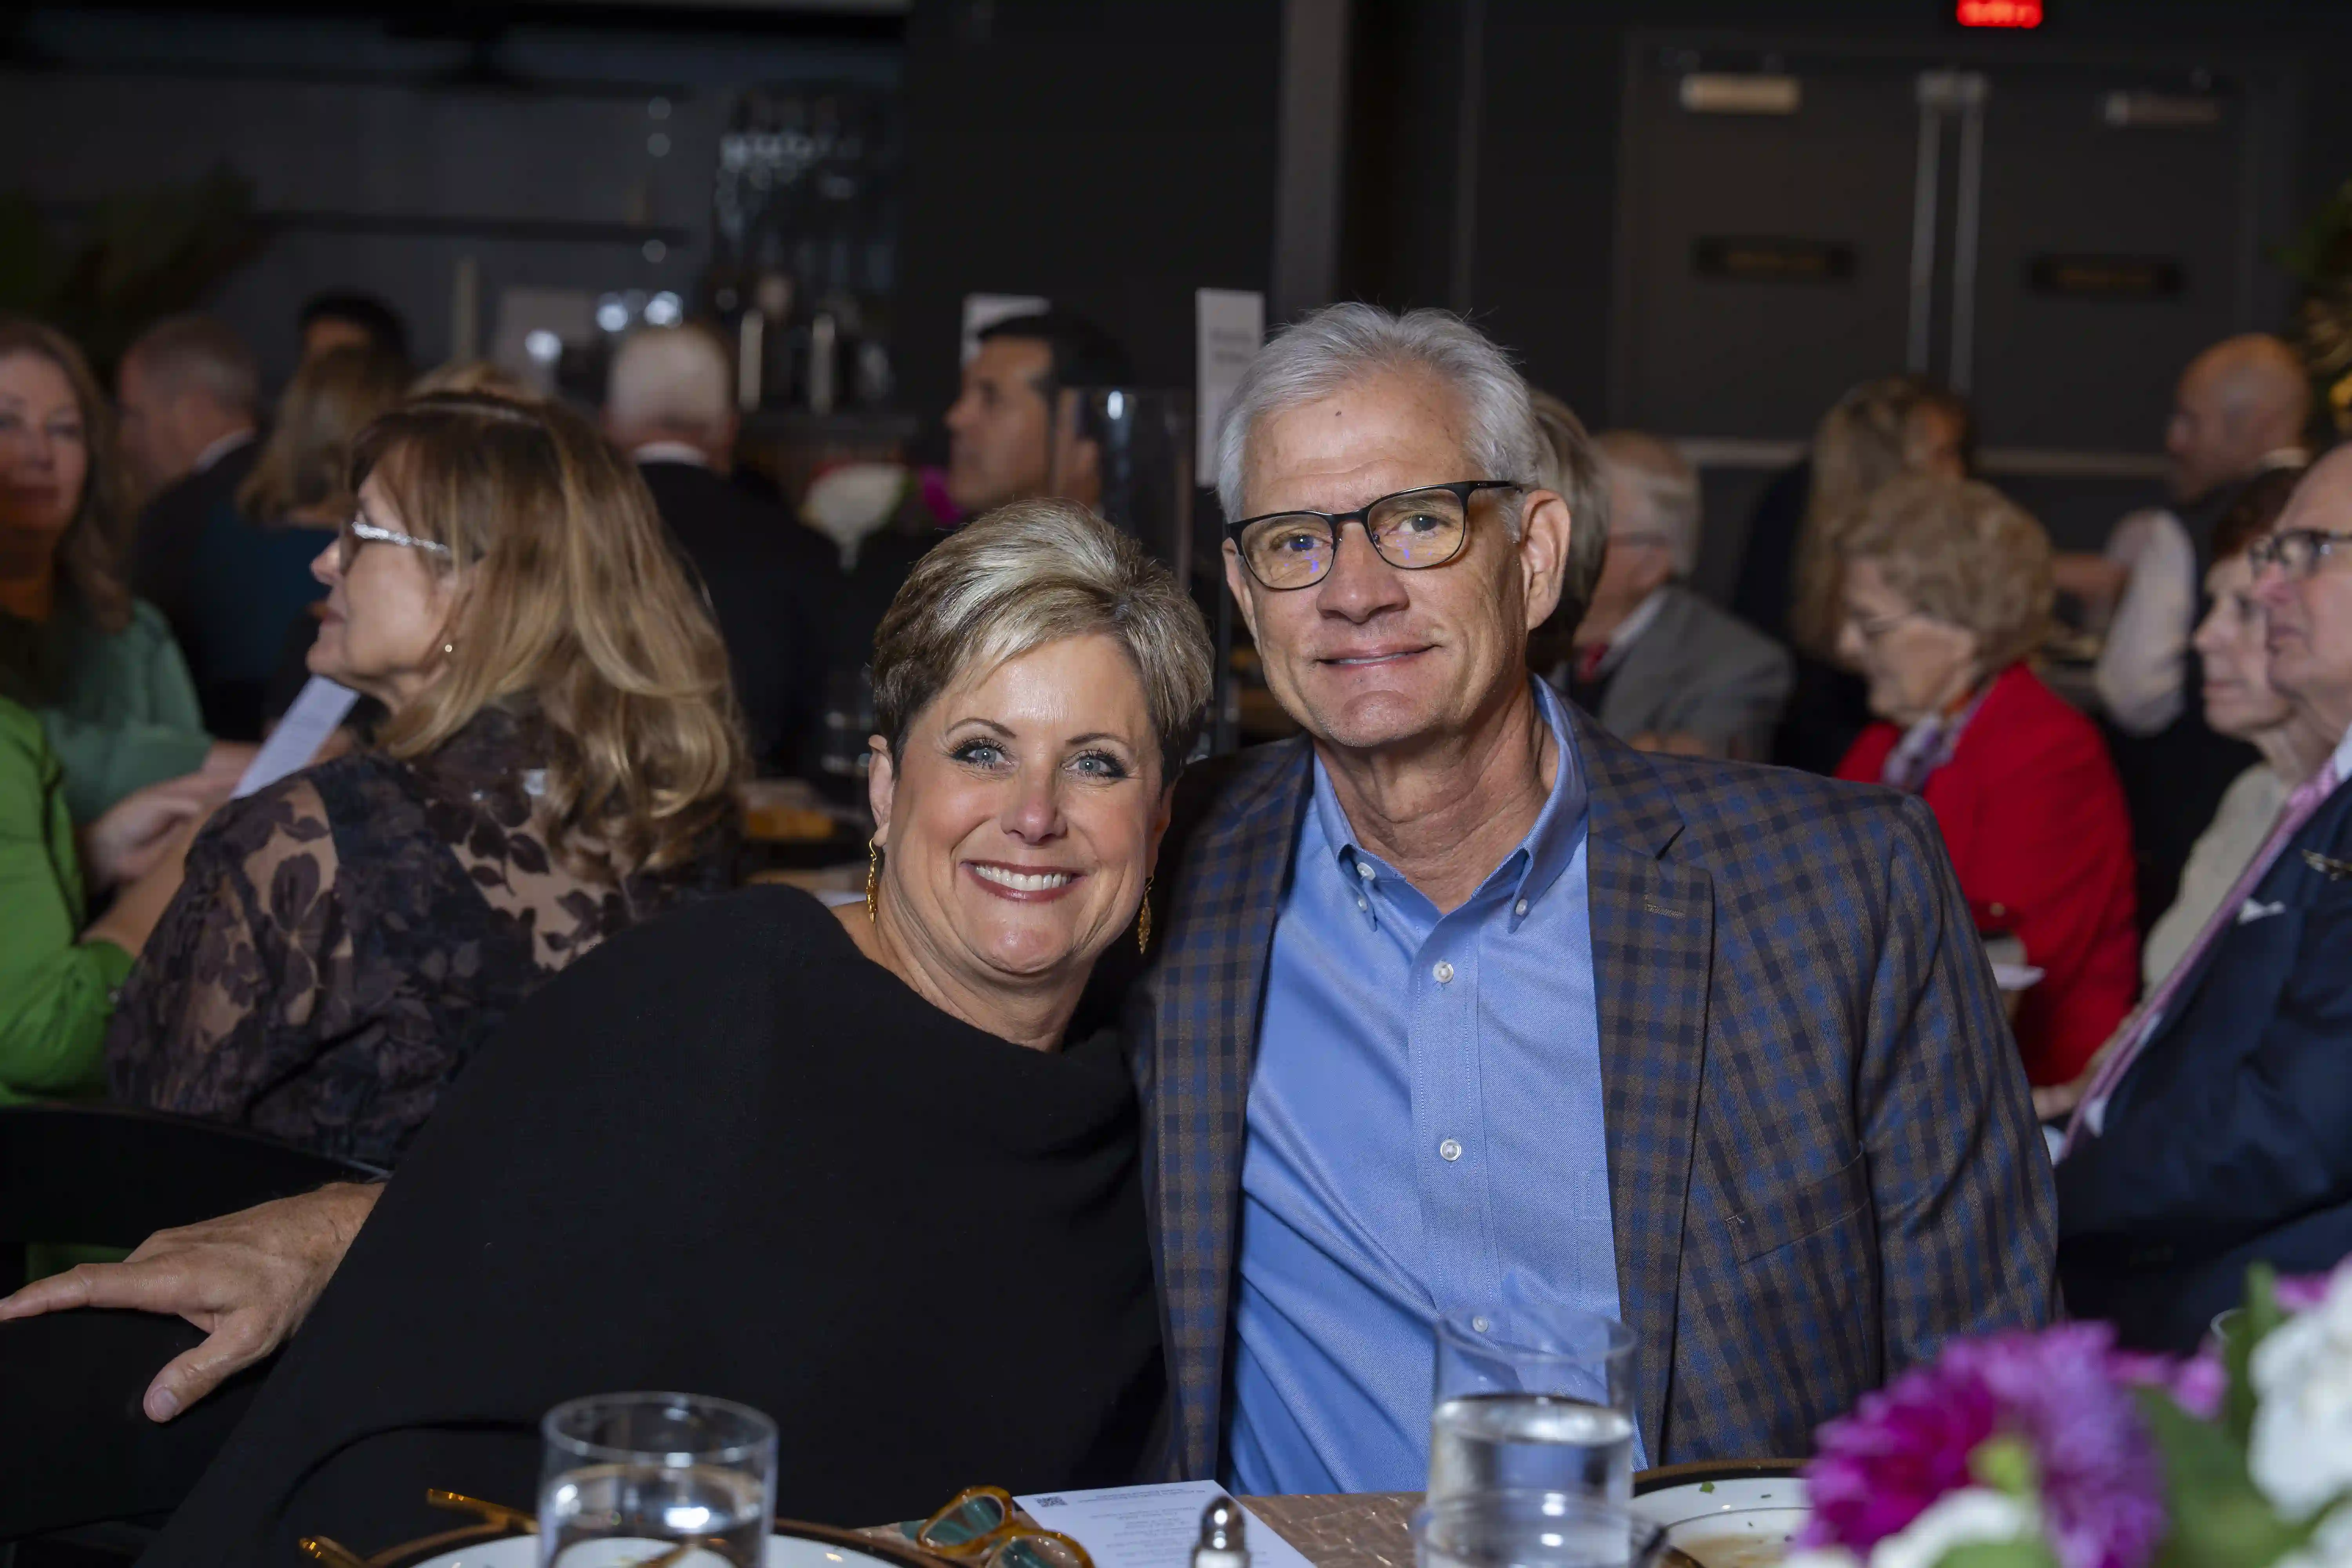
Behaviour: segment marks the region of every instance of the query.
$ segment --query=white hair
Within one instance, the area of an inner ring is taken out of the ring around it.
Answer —
[[[1672,443],[1644,432],[1624,430],[1603,433],[1594,443],[1611,477],[1622,477],[1648,509],[1648,531],[1665,544],[1676,578],[1687,578],[1696,566],[1702,516],[1702,493],[1697,473]],[[1636,521],[1617,514],[1621,533],[1626,522]]]
[[[628,430],[712,431],[723,426],[731,409],[731,371],[725,349],[711,333],[697,326],[642,327],[625,337],[611,363],[606,397],[606,418],[614,427]]]
[[[1549,449],[1532,412],[1527,384],[1499,348],[1472,326],[1446,311],[1423,308],[1400,317],[1373,305],[1352,302],[1324,307],[1282,331],[1259,352],[1244,373],[1222,419],[1218,437],[1217,489],[1227,518],[1242,518],[1250,439],[1266,416],[1330,395],[1367,377],[1386,373],[1433,376],[1460,397],[1467,422],[1466,457],[1473,472],[1444,476],[1445,479],[1498,479],[1534,489],[1547,485]],[[1515,537],[1521,510],[1515,503],[1507,512]]]

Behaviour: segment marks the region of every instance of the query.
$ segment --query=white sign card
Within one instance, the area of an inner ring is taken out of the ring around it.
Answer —
[[[321,676],[310,676],[284,716],[261,746],[235,788],[234,798],[243,798],[309,765],[332,731],[340,725],[358,699],[358,693]]]
[[[1265,295],[1255,291],[1202,289],[1196,290],[1197,473],[1204,483],[1213,483],[1217,426],[1242,374],[1261,346],[1264,333]]]
[[[960,363],[969,363],[979,351],[979,333],[996,323],[1015,317],[1045,312],[1050,309],[1050,301],[1044,297],[983,293],[974,293],[964,296]]]
[[[1203,1510],[1213,1499],[1230,1494],[1214,1481],[1202,1481],[1065,1491],[1018,1497],[1015,1500],[1039,1526],[1070,1536],[1083,1545],[1098,1568],[1189,1568]],[[1251,1553],[1251,1568],[1313,1568],[1307,1558],[1254,1514],[1247,1522],[1244,1543]]]

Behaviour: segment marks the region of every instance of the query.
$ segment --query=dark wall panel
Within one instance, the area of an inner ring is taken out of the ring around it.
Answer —
[[[1039,294],[1093,317],[1129,345],[1145,382],[1188,385],[1193,378],[1192,291],[1200,286],[1265,289],[1270,279],[1281,9],[1275,0],[921,0],[909,23],[905,93],[908,118],[907,214],[899,302],[904,395],[910,409],[934,416],[954,395],[961,299],[971,291]]]

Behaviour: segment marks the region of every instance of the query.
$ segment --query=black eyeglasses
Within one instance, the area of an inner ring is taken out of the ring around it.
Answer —
[[[1270,513],[1229,522],[1224,529],[1252,576],[1269,590],[1285,591],[1309,587],[1328,574],[1336,557],[1339,531],[1349,521],[1360,523],[1379,558],[1399,570],[1423,570],[1446,564],[1459,554],[1468,538],[1470,497],[1482,490],[1525,489],[1515,481],[1473,480],[1416,489],[1382,497],[1355,510],[1340,513],[1301,510]]]
[[[2295,528],[2255,540],[2247,549],[2247,559],[2257,574],[2272,564],[2279,564],[2289,578],[2301,579],[2311,577],[2320,560],[2329,555],[2336,544],[2352,541],[2352,533]]]

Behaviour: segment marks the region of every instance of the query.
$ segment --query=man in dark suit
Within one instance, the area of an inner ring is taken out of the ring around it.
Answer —
[[[217,508],[229,507],[255,461],[258,371],[250,350],[227,326],[211,317],[191,314],[167,318],[146,331],[124,354],[118,372],[118,402],[123,453],[142,493],[150,498],[138,521],[128,561],[132,593],[158,605],[183,647],[192,645],[184,594],[194,551],[208,518]]]
[[[716,339],[698,326],[643,329],[625,341],[611,368],[604,418],[608,435],[635,459],[678,550],[701,584],[725,644],[754,763],[764,773],[800,772],[824,701],[825,595],[841,573],[835,552],[809,528],[728,480],[738,427],[727,354]]]
[[[2073,1310],[2115,1319],[2126,1343],[2185,1352],[2200,1340],[2212,1315],[2239,1302],[2248,1266],[2260,1260],[2290,1273],[2324,1271],[2352,1252],[2352,451],[2338,449],[2304,478],[2272,534],[2249,552],[2265,617],[2270,684],[2341,742],[2316,775],[2291,794],[2273,830],[2182,961],[2125,1025],[2085,1092],[2059,1168],[2063,1280]]]
[[[1623,1319],[1635,1331],[1636,1453],[1650,1464],[1806,1451],[1814,1427],[1957,1334],[2041,1322],[2051,1306],[2050,1178],[1999,1000],[1932,818],[1916,800],[1775,770],[1637,752],[1612,739],[1529,675],[1526,635],[1590,581],[1567,581],[1572,520],[1550,489],[1526,388],[1494,345],[1451,316],[1344,305],[1307,317],[1265,349],[1234,395],[1220,448],[1228,577],[1276,696],[1307,735],[1206,765],[1185,783],[1158,868],[1157,946],[1125,1009],[1146,1100],[1147,1171],[1174,1387],[1174,1468],[1256,1492],[1415,1489],[1425,1473],[1433,1319],[1533,1300]]]

